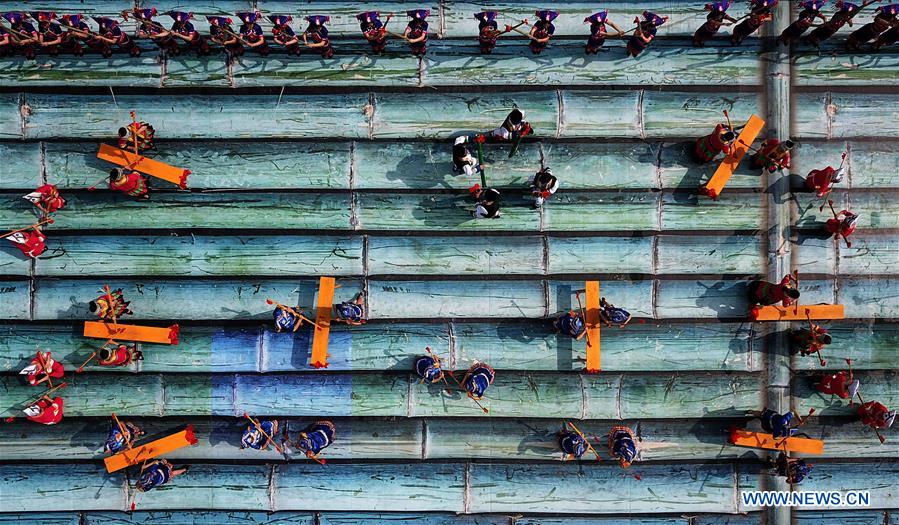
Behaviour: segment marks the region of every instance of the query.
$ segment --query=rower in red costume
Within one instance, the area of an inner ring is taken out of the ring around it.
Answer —
[[[832,185],[841,182],[844,176],[844,168],[841,167],[836,170],[829,165],[825,168],[820,170],[813,170],[808,173],[805,180],[805,187],[810,190],[815,191],[818,197],[822,198],[829,194],[832,190]]]
[[[796,145],[793,141],[788,139],[782,142],[775,138],[771,138],[762,142],[761,146],[752,161],[752,167],[766,169],[770,174],[780,169],[789,169],[791,160],[790,155],[790,150]]]
[[[849,371],[843,371],[823,376],[816,386],[816,389],[824,394],[835,395],[842,399],[849,399],[851,405],[853,399],[858,391],[860,384],[859,380],[854,378],[851,367],[851,360],[846,359],[849,366]]]
[[[877,429],[885,429],[891,427],[896,417],[896,410],[890,411],[884,404],[874,401],[868,401],[859,406],[858,413],[862,423],[867,426]]]
[[[63,417],[64,403],[61,397],[51,398],[45,395],[32,405],[23,410],[28,420],[45,425],[54,425],[60,422]]]
[[[98,351],[98,365],[103,366],[113,367],[120,366],[129,366],[132,362],[143,360],[142,352],[138,350],[136,344],[119,344],[109,348],[105,347]]]
[[[45,213],[49,214],[63,208],[66,204],[65,199],[61,197],[56,186],[51,184],[45,184],[23,197]]]
[[[750,303],[754,305],[758,304],[767,306],[775,304],[779,302],[785,307],[789,306],[800,297],[800,293],[797,287],[798,283],[794,276],[788,274],[777,284],[761,280],[754,281],[749,284],[748,288]]]
[[[726,154],[730,153],[732,146],[736,139],[736,135],[733,130],[723,124],[719,123],[711,134],[697,139],[695,143],[694,154],[697,160],[704,163],[712,160],[722,152]]]
[[[122,192],[129,196],[144,200],[150,199],[147,178],[135,171],[121,168],[114,168],[110,172],[108,185],[109,189]]]
[[[35,225],[31,228],[23,231],[14,232],[3,237],[11,242],[27,256],[32,258],[36,258],[46,251],[46,236],[43,234],[39,225]]]
[[[56,379],[64,377],[64,366],[53,359],[51,352],[42,352],[38,351],[36,356],[31,362],[31,364],[23,369],[20,374],[27,375],[27,380],[30,385],[36,386],[46,381],[50,381],[52,377]]]
[[[841,237],[845,240],[847,247],[851,247],[851,242],[847,239],[855,230],[858,223],[859,215],[846,210],[842,210],[838,213],[835,213],[834,219],[828,219],[825,225],[827,231],[836,237]]]

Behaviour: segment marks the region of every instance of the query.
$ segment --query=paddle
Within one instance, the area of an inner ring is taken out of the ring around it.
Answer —
[[[842,238],[846,242],[847,248],[850,248],[852,244],[848,239],[842,232],[842,224],[840,230],[837,234],[837,236]],[[834,216],[834,220],[839,220],[838,215],[833,206],[833,200],[828,200],[827,202]]]
[[[426,347],[427,353],[432,356],[435,361],[436,366],[439,368],[440,366],[440,359],[436,354],[431,351],[430,347]],[[447,386],[446,393],[451,395],[452,391],[448,382],[446,379],[446,374],[442,374],[442,379]],[[422,378],[422,382],[425,380]]]
[[[321,329],[323,328],[315,322],[296,311],[294,308],[278,303],[270,299],[266,299],[266,304],[273,305],[283,310],[287,311],[298,318],[311,324]],[[295,326],[293,330],[295,332],[299,327],[301,323]]]
[[[879,440],[882,445],[885,441],[885,437],[881,434],[877,428],[873,426],[867,425],[868,426],[873,429]],[[863,406],[865,403],[864,399],[862,397],[860,392],[857,392],[857,395]]]
[[[109,339],[106,343],[97,350],[94,351],[91,355],[75,372],[78,373],[82,373],[84,368],[89,362],[93,360],[96,355],[103,349],[110,344],[116,344],[115,340]]]
[[[837,172],[841,170],[845,162],[846,157],[848,152],[843,152],[841,156],[841,162],[838,168],[830,176],[828,181],[828,185],[832,183],[833,179]],[[822,212],[824,207],[826,204],[826,199],[824,199],[825,196],[832,192],[832,189],[828,189],[828,190],[821,198],[825,200],[819,208],[819,212]]]
[[[815,334],[815,326],[812,322],[810,318],[810,313],[809,309],[806,309],[806,314],[809,325],[810,330],[812,335],[813,343],[817,343],[817,338]],[[820,346],[816,345],[816,351],[821,367],[826,366],[826,361],[821,354]]]
[[[33,405],[46,396],[60,389],[67,387],[67,382],[63,382],[51,388],[50,388],[40,395],[29,402],[26,406],[31,406]]]
[[[587,329],[587,324],[585,312],[580,297],[580,293],[578,290],[576,293],[576,297],[580,310],[581,317],[585,327],[583,335],[586,337],[586,341],[588,345],[591,344],[590,341]],[[580,339],[580,336],[577,338]]]
[[[16,229],[8,232],[0,236],[1,237],[6,237],[17,233],[26,231],[31,230],[45,224],[51,224],[55,221],[53,219],[48,217],[48,218],[42,220],[30,226],[23,228]]]
[[[132,449],[133,445],[133,439],[130,440],[126,438],[127,434],[124,426],[117,417],[117,415],[113,412],[111,416],[118,428],[123,437],[124,442],[125,440],[125,445],[128,450]]]

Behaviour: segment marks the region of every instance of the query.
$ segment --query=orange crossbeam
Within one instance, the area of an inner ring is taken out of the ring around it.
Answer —
[[[755,321],[803,321],[807,319],[818,320],[823,320],[844,319],[844,305],[797,305],[786,307],[775,305],[773,306],[755,306],[750,312],[750,318]]]
[[[596,373],[600,371],[600,362],[601,358],[600,349],[600,285],[598,281],[586,281],[586,304],[585,319],[587,332],[586,351],[587,355],[586,366],[587,373]]]
[[[328,366],[327,359],[327,353],[334,293],[335,289],[335,279],[331,277],[321,277],[318,294],[316,309],[316,324],[313,337],[311,361],[312,366],[316,368],[325,368]]]
[[[731,429],[730,440],[732,445],[754,448],[758,448],[772,450],[783,450],[789,452],[795,452],[807,454],[814,454],[818,455],[823,454],[824,448],[824,442],[820,440],[793,437],[783,438],[776,438],[770,434],[757,432],[741,429]]]
[[[180,344],[178,339],[180,328],[177,323],[168,327],[150,327],[134,325],[116,324],[104,322],[86,321],[84,328],[84,337],[154,343],[176,345]]]
[[[766,122],[753,114],[735,141],[731,150],[718,167],[710,180],[700,188],[700,192],[714,199],[718,197],[749,149],[749,146],[755,141]]]
[[[132,448],[104,458],[105,465],[108,472],[112,473],[187,446],[198,444],[191,424],[186,429],[143,445]]]
[[[172,183],[183,189],[187,189],[187,178],[191,174],[191,170],[175,167],[134,153],[123,149],[105,144],[101,144],[97,157],[101,159]]]

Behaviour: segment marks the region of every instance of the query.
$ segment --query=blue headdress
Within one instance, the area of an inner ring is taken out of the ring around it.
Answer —
[[[366,11],[356,15],[356,19],[361,22],[370,22],[376,24],[380,23],[379,16],[380,15],[379,11]]]
[[[158,14],[156,8],[147,8],[139,9],[135,8],[132,12],[136,18],[149,21]]]
[[[657,27],[662,25],[666,22],[666,18],[661,17],[649,11],[644,11],[643,14],[644,21],[650,22]]]
[[[192,12],[175,11],[170,11],[167,13],[175,22],[186,22],[194,17]]]
[[[896,15],[899,11],[899,4],[892,4],[888,5],[877,7],[877,11],[881,11],[885,14],[889,14]]]
[[[776,6],[779,0],[750,0],[750,2],[753,6],[753,8],[772,8]]]
[[[732,2],[728,1],[721,1],[719,2],[713,2],[705,5],[705,9],[709,11],[713,11],[726,12]]]
[[[246,24],[252,24],[256,22],[260,17],[260,12],[239,12],[235,14],[240,20]]]
[[[603,23],[607,20],[608,10],[604,10],[593,14],[586,18],[585,18],[584,22],[593,24],[594,23]]]
[[[428,17],[431,11],[427,9],[418,9],[416,10],[411,10],[406,12],[407,16],[416,19],[424,19]]]
[[[826,4],[826,0],[809,0],[805,1],[799,2],[799,6],[805,10],[818,11]]]
[[[558,11],[546,10],[539,10],[535,12],[535,17],[540,20],[547,22],[551,22],[556,19],[559,15]]]
[[[207,20],[209,21],[211,25],[220,27],[232,24],[232,19],[228,17],[218,16],[206,16]]]
[[[270,15],[268,18],[274,25],[279,26],[285,25],[289,23],[289,22],[293,20],[292,16],[288,15]]]
[[[836,7],[841,11],[849,13],[859,10],[859,5],[852,3],[838,0],[836,3]]]
[[[118,26],[119,22],[114,19],[106,17],[92,17],[98,23],[101,28],[108,29],[110,30]]]
[[[330,17],[325,15],[312,15],[305,17],[305,20],[312,25],[322,26],[330,21]]]
[[[16,24],[22,22],[25,18],[25,14],[21,12],[7,12],[2,15],[6,20],[12,24]]]
[[[482,22],[494,22],[499,14],[495,11],[484,11],[473,14],[474,18]]]
[[[60,16],[60,20],[66,25],[74,27],[78,27],[82,21],[82,15],[78,14],[71,14],[67,15]]]
[[[31,12],[30,14],[31,18],[40,22],[45,22],[53,20],[57,18],[56,12],[46,11],[38,11],[36,12]]]

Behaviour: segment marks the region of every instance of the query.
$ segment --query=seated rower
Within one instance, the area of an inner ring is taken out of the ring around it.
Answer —
[[[636,58],[645,50],[654,39],[657,33],[657,28],[662,25],[667,21],[668,17],[661,17],[649,11],[644,11],[642,22],[638,16],[634,20],[636,27],[634,33],[628,41],[626,49],[627,56]]]
[[[270,49],[265,40],[265,36],[261,27],[256,23],[262,16],[257,10],[256,12],[240,12],[236,15],[243,23],[240,28],[240,32],[241,40],[249,47],[264,57],[270,53]]]
[[[155,129],[148,122],[131,123],[124,127],[119,128],[117,144],[119,148],[132,151],[136,140],[138,153],[141,153],[151,149],[155,149]]]
[[[749,36],[754,33],[766,22],[773,20],[773,14],[772,9],[778,0],[750,0],[750,12],[747,18],[734,27],[731,38],[731,44],[736,45],[740,44]]]
[[[721,123],[718,123],[712,133],[696,140],[693,152],[695,159],[701,163],[706,163],[715,159],[720,153],[729,154],[737,138],[735,131]]]
[[[104,453],[116,454],[131,448],[138,437],[146,434],[138,426],[126,421],[117,423],[114,419],[104,446]]]
[[[633,431],[629,427],[623,426],[613,426],[608,435],[608,445],[610,455],[618,460],[619,464],[622,468],[628,468],[637,457],[638,453],[637,445]]]
[[[34,26],[26,20],[26,14],[23,12],[7,12],[1,16],[8,21],[10,25],[8,36],[11,43],[11,49],[9,54],[22,53],[27,60],[34,60],[36,56],[36,50],[40,43],[40,37]]]
[[[559,182],[552,172],[551,168],[547,167],[534,174],[528,181],[531,192],[535,199],[534,206],[535,209],[540,209],[546,200],[550,198],[559,188]]]
[[[94,17],[99,25],[99,31],[92,42],[92,46],[99,49],[103,57],[108,58],[112,56],[111,45],[117,45],[120,50],[128,52],[131,57],[137,57],[141,55],[141,50],[130,36],[121,28],[118,20],[106,17]]]
[[[834,170],[830,165],[825,168],[820,170],[813,170],[809,172],[805,179],[805,187],[810,190],[815,192],[818,198],[823,198],[833,191],[832,185],[841,182],[844,176],[844,168],[841,166],[838,170]]]
[[[366,11],[356,15],[356,19],[360,22],[360,29],[364,37],[370,44],[374,54],[381,55],[385,51],[387,42],[386,35],[386,27],[393,15],[388,15],[386,22],[382,23],[379,18],[380,13],[377,11]]]
[[[63,419],[64,402],[61,397],[50,398],[48,395],[44,395],[34,403],[23,410],[28,420],[41,424],[48,425],[54,425],[59,423]]]
[[[287,53],[298,57],[301,53],[299,42],[299,38],[289,24],[292,20],[291,15],[270,15],[269,18],[273,25],[272,30],[273,41],[278,44],[284,47]]]
[[[858,409],[857,413],[860,419],[863,424],[876,430],[890,428],[896,419],[896,411],[888,409],[884,404],[874,401],[870,401],[861,404]]]
[[[482,189],[477,184],[469,190],[475,197],[478,201],[475,209],[472,215],[477,219],[489,218],[492,219],[501,217],[499,202],[500,192],[494,189]]]
[[[872,45],[872,51],[879,52],[880,48],[884,46],[891,46],[899,42],[899,24],[897,24],[880,35]]]
[[[36,357],[32,359],[31,363],[20,372],[20,375],[26,375],[28,384],[32,386],[36,386],[44,382],[49,382],[53,379],[58,379],[63,377],[65,372],[63,365],[53,359],[51,352],[42,352],[38,351]]]
[[[487,389],[493,382],[495,378],[495,373],[494,369],[485,363],[480,363],[475,361],[471,366],[462,380],[462,384],[469,397],[478,400],[482,399]]]
[[[299,433],[296,440],[295,445],[299,450],[303,451],[306,456],[313,459],[317,458],[318,454],[334,442],[336,433],[336,427],[332,422],[325,420],[321,420],[309,425],[304,431]],[[285,435],[285,440],[289,442],[289,438]]]
[[[851,405],[859,389],[860,385],[859,380],[854,378],[851,367],[851,360],[846,359],[849,364],[849,372],[843,371],[823,376],[815,386],[818,391],[825,394],[834,395],[842,399],[849,399]]]
[[[826,23],[827,19],[819,10],[826,4],[826,0],[807,0],[799,3],[799,6],[803,9],[797,14],[797,19],[782,32],[778,39],[778,43],[788,46],[794,41],[798,39],[813,25],[815,18],[819,18]]]
[[[802,459],[790,459],[784,452],[780,452],[777,457],[774,463],[774,468],[776,475],[785,477],[787,482],[791,484],[799,484],[809,475],[814,465],[808,464]]]
[[[424,9],[407,11],[407,15],[412,19],[408,23],[403,35],[406,39],[409,45],[413,56],[420,57],[424,56],[427,49],[428,29],[429,25],[426,19],[429,15],[431,11]]]
[[[174,56],[180,53],[180,49],[178,43],[172,35],[171,31],[167,30],[160,24],[152,20],[157,14],[156,8],[133,8],[131,13],[139,23],[136,34],[138,38],[147,38],[153,41],[160,50]]]
[[[32,258],[36,258],[45,252],[47,248],[45,242],[47,238],[42,232],[40,224],[36,224],[31,227],[23,230],[15,231],[4,236],[5,239],[9,241],[26,256]]]
[[[296,332],[306,319],[303,310],[298,307],[290,307],[278,304],[273,311],[273,316],[277,332]]]
[[[751,166],[754,168],[765,168],[769,173],[773,173],[780,169],[789,170],[791,161],[790,152],[794,147],[796,143],[789,139],[782,142],[774,138],[763,141],[758,151],[752,158]]]
[[[63,208],[66,204],[65,199],[61,197],[56,185],[48,184],[44,184],[32,192],[24,196],[24,198],[35,205],[38,209],[47,214],[49,214]]]
[[[805,422],[800,417],[795,417],[798,423],[794,424],[794,412],[788,412],[782,415],[772,410],[766,408],[759,416],[761,423],[762,429],[776,438],[782,438],[791,437],[797,435],[798,427]]]
[[[122,168],[112,168],[109,173],[109,177],[108,186],[110,190],[121,192],[129,196],[142,200],[150,200],[148,179],[137,171],[129,170]]]
[[[705,4],[705,10],[709,11],[706,22],[693,34],[693,45],[697,47],[704,47],[706,41],[714,37],[723,25],[732,25],[738,21],[726,13],[731,3],[730,1],[721,1]]]
[[[563,460],[567,461],[571,459],[579,459],[588,451],[588,444],[585,438],[579,433],[564,427],[558,433],[558,441],[559,447],[563,453]]]
[[[502,33],[498,30],[498,26],[496,19],[498,15],[498,11],[481,11],[473,15],[475,19],[479,21],[478,31],[479,30],[478,38],[479,46],[481,54],[491,54],[495,48],[498,38]]]
[[[127,366],[136,361],[142,361],[143,357],[142,353],[138,348],[136,344],[118,344],[110,348],[105,346],[98,351],[98,363],[100,366],[113,367],[122,367]]]
[[[826,220],[825,226],[825,230],[836,238],[842,237],[845,241],[848,247],[852,247],[852,243],[848,239],[854,232],[858,225],[859,215],[847,210],[842,210],[838,213],[834,213],[834,218]]]
[[[414,363],[414,369],[420,380],[420,382],[434,384],[439,382],[445,380],[445,376],[441,366],[439,357],[431,353],[429,348],[428,355],[421,356],[416,359]]]
[[[335,312],[334,320],[345,322],[350,325],[361,325],[365,323],[364,314],[364,296],[363,292],[359,292],[351,301],[345,301],[334,306]]]
[[[318,50],[322,59],[331,59],[334,55],[334,51],[329,38],[329,33],[325,25],[330,20],[330,16],[316,15],[306,17],[308,25],[303,34],[303,42],[307,47]]]
[[[188,471],[188,467],[177,469],[169,462],[164,459],[156,459],[145,463],[142,467],[136,485],[137,490],[141,492],[145,492],[166,484],[173,478]]]
[[[610,26],[617,32],[617,36],[623,36],[624,32],[621,29],[608,19],[608,10],[602,10],[584,19],[584,23],[590,23],[590,33],[585,48],[585,54],[597,54],[604,45],[608,32],[606,25]]]
[[[821,362],[821,366],[826,366],[826,361],[820,357],[820,351],[826,346],[832,343],[832,337],[824,327],[809,320],[809,324],[808,328],[794,329],[790,329],[790,340],[793,346],[793,350],[803,356],[818,354]]]
[[[468,140],[468,136],[460,136],[455,139],[452,152],[453,158],[453,173],[460,172],[468,176],[472,176],[476,173],[480,173],[482,170],[481,166],[472,154],[467,146]]]
[[[779,302],[785,307],[792,305],[800,296],[800,291],[795,287],[799,284],[794,276],[788,274],[777,284],[761,280],[757,280],[748,284],[748,292],[749,300],[751,305],[761,305],[765,306],[774,305]]]
[[[533,25],[529,33],[529,48],[534,55],[539,54],[545,49],[554,33],[555,27],[552,21],[558,17],[559,12],[550,10],[540,10],[535,12],[535,16],[537,20]]]
[[[582,317],[577,313],[573,311],[566,312],[568,313],[563,314],[554,321],[553,325],[557,332],[571,337],[576,340],[582,339],[587,334],[585,322]]]
[[[195,51],[199,57],[210,55],[211,51],[206,38],[198,33],[194,26],[190,21],[193,17],[193,13],[180,11],[169,11],[168,15],[174,20],[173,24],[170,30],[170,35],[177,40],[181,40],[187,43],[189,49]],[[180,47],[176,47],[175,55],[180,54]]]
[[[37,32],[40,46],[52,57],[58,56],[60,48],[64,42],[64,34],[61,26],[54,21],[57,16],[55,12],[47,11],[37,11],[30,14],[31,18],[38,22]]]
[[[242,449],[250,448],[256,450],[268,450],[269,445],[273,444],[273,440],[279,429],[279,422],[276,420],[258,420],[259,426],[252,423],[248,425],[242,436],[240,447]]]
[[[631,314],[623,308],[619,308],[607,302],[605,298],[601,298],[600,303],[600,318],[608,327],[615,326],[621,328],[628,324],[631,319]]]
[[[230,58],[236,58],[244,54],[244,48],[232,27],[233,22],[231,18],[222,16],[206,16],[210,26],[210,38],[213,42],[222,46]]]
[[[126,315],[133,315],[133,311],[128,308],[130,302],[124,300],[122,289],[117,289],[108,293],[104,293],[94,300],[89,303],[89,309],[91,313],[95,313],[101,321],[110,321],[114,319],[118,319]]]
[[[533,131],[529,123],[524,120],[524,113],[519,109],[515,107],[507,116],[500,127],[489,133],[489,138],[498,141],[514,141],[520,136],[525,136]]]

